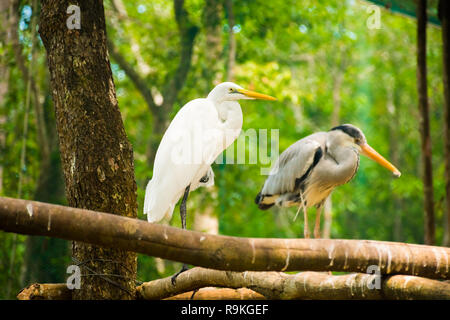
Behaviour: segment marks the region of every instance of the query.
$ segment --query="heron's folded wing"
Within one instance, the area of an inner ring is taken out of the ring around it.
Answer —
[[[277,195],[295,191],[302,179],[306,178],[315,161],[318,161],[317,156],[317,152],[321,153],[321,144],[315,140],[304,138],[293,144],[284,151],[280,156],[273,167],[267,179],[261,192],[262,195]]]

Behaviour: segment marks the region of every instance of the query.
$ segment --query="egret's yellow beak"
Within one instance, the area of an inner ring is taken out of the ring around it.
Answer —
[[[257,99],[268,100],[273,100],[271,101],[277,100],[277,99],[271,96],[263,94],[248,90],[244,89],[237,89],[237,93],[238,92],[251,98]]]
[[[366,144],[360,146],[361,148],[361,153],[366,156],[378,163],[389,170],[393,172],[394,176],[399,177],[400,177],[401,174],[399,170],[382,156],[375,150],[366,143]]]

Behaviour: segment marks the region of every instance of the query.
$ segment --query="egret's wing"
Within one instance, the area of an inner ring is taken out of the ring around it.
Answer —
[[[317,152],[321,153],[321,143],[313,139],[307,137],[300,140],[288,147],[279,157],[264,184],[261,195],[277,195],[295,191],[302,179],[304,179],[308,174],[314,163],[315,159],[318,161],[317,157],[320,157]]]
[[[147,186],[144,205],[144,213],[148,215],[149,221],[160,221],[166,214],[171,215],[173,208],[189,184],[193,183],[193,190],[197,187],[202,177],[209,172],[210,165],[221,152],[220,148],[223,132],[219,130],[220,122],[216,109],[212,103],[206,99],[196,99],[188,103],[177,113],[165,133],[158,148],[155,159],[152,179]]]

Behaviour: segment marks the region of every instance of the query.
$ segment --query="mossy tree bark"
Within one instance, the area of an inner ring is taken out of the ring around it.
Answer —
[[[102,1],[79,0],[75,2],[55,0],[43,0],[40,18],[39,32],[47,52],[47,59],[50,72],[53,99],[55,107],[56,120],[68,203],[73,207],[89,209],[135,218],[137,212],[136,185],[134,176],[133,153],[131,145],[127,139],[117,101],[107,49],[104,9]],[[74,299],[134,299],[137,259],[136,254],[123,250],[109,249],[75,241],[72,246],[74,260],[81,263],[81,289],[74,291]],[[67,10],[70,5],[76,5],[80,10],[80,28],[68,28],[67,19],[76,13],[68,14]]]

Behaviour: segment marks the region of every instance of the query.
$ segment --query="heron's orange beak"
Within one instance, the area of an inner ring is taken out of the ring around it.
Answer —
[[[277,99],[271,96],[263,94],[248,90],[244,89],[237,89],[237,93],[238,92],[247,96],[251,98],[258,99],[275,101]]]
[[[399,177],[400,177],[401,174],[399,170],[382,156],[375,150],[366,143],[367,144],[361,145],[361,153],[366,156],[375,161],[392,172],[393,172],[394,176]]]

